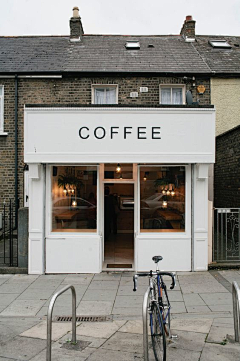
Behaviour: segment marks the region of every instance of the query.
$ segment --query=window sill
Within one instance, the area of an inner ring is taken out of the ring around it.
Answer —
[[[6,132],[0,132],[0,137],[3,136],[7,136],[9,134]]]

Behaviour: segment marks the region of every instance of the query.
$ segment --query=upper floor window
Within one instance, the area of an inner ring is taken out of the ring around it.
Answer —
[[[185,103],[185,87],[181,85],[166,85],[162,86],[161,84],[160,89],[160,104],[173,104],[180,105]]]
[[[116,104],[118,103],[117,92],[117,85],[94,85],[92,88],[92,104]]]
[[[4,88],[1,84],[0,86],[0,134],[3,133],[4,133]]]

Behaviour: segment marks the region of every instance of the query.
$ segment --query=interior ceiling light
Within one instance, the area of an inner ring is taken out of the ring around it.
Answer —
[[[116,169],[116,173],[120,173],[121,171],[121,167],[119,163],[118,162]]]

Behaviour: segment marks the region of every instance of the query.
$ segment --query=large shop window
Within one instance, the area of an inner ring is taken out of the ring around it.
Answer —
[[[52,232],[96,232],[97,226],[97,166],[52,166]]]
[[[177,166],[140,166],[140,224],[141,232],[185,232],[185,167]]]
[[[102,104],[117,104],[118,100],[117,99],[117,86],[115,85],[111,85],[107,86],[103,85],[94,85],[92,89],[92,103],[101,105]]]

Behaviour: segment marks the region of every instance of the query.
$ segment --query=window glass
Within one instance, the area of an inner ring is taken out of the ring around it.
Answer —
[[[163,86],[165,87],[161,87],[161,104],[183,104],[183,88],[174,86],[175,87],[167,87]]]
[[[97,104],[116,104],[116,87],[95,87],[94,90],[94,103]]]
[[[112,164],[106,164],[108,163],[104,164],[104,178],[107,179],[132,179],[133,177],[133,164],[118,164],[120,163]]]
[[[97,225],[97,166],[52,166],[52,232],[92,232],[96,231]]]
[[[174,167],[160,166],[140,166],[140,226],[141,232],[181,232],[185,231],[185,167],[173,166]]]

